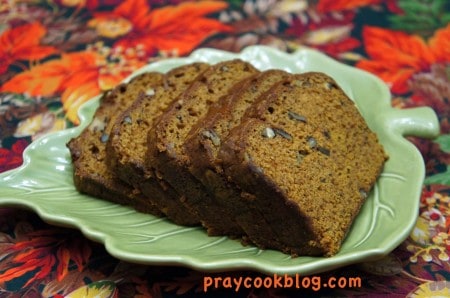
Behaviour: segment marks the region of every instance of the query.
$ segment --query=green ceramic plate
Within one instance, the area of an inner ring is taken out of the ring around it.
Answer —
[[[390,252],[406,238],[413,227],[417,216],[420,192],[424,176],[424,164],[420,154],[413,145],[403,137],[410,135],[432,137],[437,136],[439,127],[435,113],[429,108],[402,110],[393,109],[390,105],[390,94],[386,86],[377,78],[367,73],[337,62],[317,52],[306,49],[288,54],[264,47],[251,47],[238,54],[209,49],[200,49],[187,58],[170,59],[144,67],[135,74],[147,71],[166,71],[177,66],[195,61],[215,62],[236,58],[247,60],[260,69],[279,68],[292,72],[321,71],[333,77],[356,103],[368,124],[378,135],[390,157],[368,200],[363,207],[339,253],[331,258],[313,257],[302,257],[294,258],[276,251],[259,249],[252,246],[242,246],[239,242],[223,237],[208,237],[202,229],[177,226],[167,220],[139,213],[129,208],[80,194],[76,191],[72,182],[72,168],[69,153],[65,145],[69,139],[79,134],[83,127],[87,125],[98,105],[98,98],[91,100],[81,110],[82,126],[52,134],[33,142],[24,153],[24,166],[0,175],[0,205],[28,207],[50,223],[78,228],[89,238],[104,244],[108,252],[117,258],[133,262],[151,264],[183,265],[204,271],[219,271],[249,269],[265,273],[294,274],[312,274],[350,264],[374,259]]]

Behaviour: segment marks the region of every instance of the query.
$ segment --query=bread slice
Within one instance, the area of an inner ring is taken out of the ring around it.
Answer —
[[[187,153],[191,161],[190,171],[206,188],[211,195],[215,204],[228,212],[228,217],[232,218],[236,224],[240,226],[247,236],[247,240],[262,245],[256,236],[260,234],[262,230],[268,230],[263,233],[266,238],[272,228],[265,221],[263,216],[258,213],[249,202],[240,196],[240,191],[225,178],[220,160],[217,156],[220,148],[221,141],[226,138],[230,130],[239,125],[246,110],[268,91],[275,84],[291,75],[281,70],[268,70],[247,78],[233,88],[229,94],[210,108],[205,118],[192,129],[184,144]],[[197,208],[206,208],[199,203]],[[250,216],[254,217],[251,221],[247,220]],[[250,240],[247,235],[253,235]]]
[[[106,157],[106,147],[114,121],[121,111],[125,110],[132,104],[139,94],[162,84],[164,75],[160,73],[150,72],[136,77],[126,84],[124,83],[119,85],[111,91],[107,93],[102,97],[99,108],[95,112],[93,120],[90,125],[83,130],[79,136],[70,140],[67,145],[70,152],[74,168],[74,184],[78,191],[84,193],[120,204],[129,205],[143,212],[159,215],[160,211],[154,204],[142,197],[141,193],[136,189],[121,181],[118,177],[115,172],[109,170]]]
[[[175,223],[183,225],[194,225],[199,223],[198,219],[187,211],[181,213],[170,211],[181,209],[168,207],[174,204],[181,204],[178,200],[180,195],[166,183],[164,188],[156,181],[152,171],[147,169],[145,165],[147,150],[147,135],[154,126],[155,122],[166,110],[190,85],[209,65],[205,63],[193,63],[173,69],[167,73],[162,84],[149,91],[151,95],[142,94],[133,104],[118,117],[113,126],[107,147],[107,156],[110,163],[111,171],[116,172],[122,180],[138,189],[145,183],[149,200],[155,203],[165,215]],[[152,191],[147,191],[152,185]]]
[[[387,157],[375,134],[371,132],[354,104],[337,85],[333,79],[321,73],[307,73],[294,76],[275,85],[258,104],[251,107],[245,114],[241,125],[232,130],[221,146],[219,154],[226,176],[240,187],[242,196],[247,197],[264,218],[276,235],[276,242],[271,236],[258,235],[260,241],[264,241],[263,246],[276,249],[292,255],[323,255],[330,256],[337,253],[354,219],[381,171]]]
[[[190,131],[207,113],[211,105],[217,102],[231,90],[233,86],[242,80],[259,72],[249,63],[237,59],[216,64],[202,74],[178,100],[162,117],[159,122],[149,135],[148,143],[149,147],[147,164],[155,169],[157,175],[174,187],[181,194],[185,194],[180,199],[188,208],[197,214],[210,235],[227,235],[239,237],[243,234],[242,230],[227,214],[221,207],[212,204],[213,200],[207,193],[204,185],[193,176],[189,171],[190,162],[189,155],[185,152],[183,144]]]

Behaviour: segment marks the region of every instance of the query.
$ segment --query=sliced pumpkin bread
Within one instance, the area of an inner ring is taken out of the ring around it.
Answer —
[[[337,253],[354,219],[381,171],[386,159],[386,155],[376,136],[368,127],[355,105],[338,86],[334,80],[321,73],[307,73],[294,76],[275,85],[264,98],[246,112],[241,125],[232,130],[222,145],[219,154],[226,176],[238,186],[243,197],[247,197],[276,234],[275,242],[271,235],[257,235],[264,247],[277,249],[292,255],[333,255]],[[254,220],[250,215],[248,221]]]
[[[164,75],[160,73],[150,72],[137,76],[128,83],[123,83],[119,85],[111,91],[107,92],[100,100],[100,104],[94,115],[92,122],[82,131],[80,135],[70,140],[67,145],[71,155],[74,170],[73,175],[75,188],[82,193],[97,197],[117,203],[131,206],[141,211],[154,214],[160,214],[159,208],[149,201],[144,198],[139,190],[121,181],[115,172],[109,169],[106,156],[106,145],[110,136],[111,130],[116,117],[123,111],[127,109],[136,99],[140,93],[162,84]]]
[[[198,218],[188,211],[179,212],[181,204],[178,199],[180,195],[169,185],[163,181],[158,181],[151,170],[149,170],[145,163],[147,151],[147,135],[154,126],[156,121],[166,110],[190,85],[209,65],[204,63],[194,63],[178,67],[168,72],[165,76],[162,84],[145,93],[118,117],[112,129],[107,148],[108,159],[112,171],[116,172],[122,180],[138,189],[145,188],[147,199],[157,205],[162,212],[175,223],[185,225],[194,225],[199,223]]]
[[[241,228],[228,216],[228,212],[215,204],[202,183],[189,172],[190,161],[189,156],[185,150],[183,144],[190,131],[207,113],[210,107],[227,95],[234,85],[259,72],[252,65],[237,59],[216,64],[202,74],[200,78],[194,82],[186,92],[180,96],[175,104],[162,116],[155,129],[150,132],[148,142],[149,149],[147,163],[154,168],[157,176],[166,181],[181,194],[180,201],[192,212],[196,213],[210,235],[225,235],[240,237],[244,234]]]

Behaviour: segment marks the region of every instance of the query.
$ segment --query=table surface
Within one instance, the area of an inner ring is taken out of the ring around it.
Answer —
[[[76,126],[78,106],[94,96],[113,87],[135,70],[149,63],[178,56],[187,56],[195,49],[207,47],[237,52],[250,45],[266,45],[288,52],[305,46],[317,49],[346,64],[369,71],[384,80],[391,89],[393,107],[403,108],[430,106],[439,117],[441,135],[433,140],[410,138],[423,155],[426,171],[417,222],[409,238],[386,257],[376,262],[357,264],[316,275],[323,280],[357,277],[362,281],[361,287],[343,287],[312,289],[250,287],[236,291],[223,287],[203,292],[205,277],[250,277],[256,280],[265,276],[254,272],[241,272],[208,274],[181,267],[137,265],[118,260],[108,255],[103,246],[86,239],[79,231],[48,225],[32,212],[16,208],[0,207],[0,297],[113,297],[150,297],[190,295],[259,297],[312,296],[357,296],[428,297],[433,294],[450,297],[450,236],[450,124],[450,4],[444,0],[367,0],[343,1],[339,0],[297,1],[237,0],[233,1],[91,0],[59,0],[55,1],[0,1],[0,173],[22,165],[22,151],[35,139],[48,133]]]

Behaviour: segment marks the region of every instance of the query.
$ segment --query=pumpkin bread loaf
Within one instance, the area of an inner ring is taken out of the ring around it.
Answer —
[[[216,64],[202,74],[200,78],[194,82],[186,92],[180,96],[175,104],[162,116],[155,129],[150,132],[148,142],[149,149],[147,160],[149,166],[155,169],[157,176],[166,181],[180,193],[185,195],[179,199],[193,212],[197,214],[209,235],[228,235],[234,237],[240,237],[244,234],[241,228],[228,216],[228,212],[217,205],[213,204],[213,200],[206,190],[204,185],[189,172],[190,161],[189,156],[185,150],[183,144],[193,126],[207,114],[209,107],[227,95],[234,85],[258,72],[252,65],[237,59]]]
[[[232,130],[222,145],[219,154],[227,178],[237,185],[241,191],[241,196],[249,199],[260,212],[276,234],[275,242],[270,234],[262,246],[276,249],[292,255],[321,255],[330,256],[336,254],[355,217],[382,169],[386,156],[374,133],[370,131],[354,104],[329,76],[319,73],[307,73],[293,76],[277,84],[256,104],[248,109],[241,124]],[[259,241],[264,241],[264,235],[258,235]]]
[[[106,156],[106,145],[115,119],[120,112],[126,109],[132,104],[139,94],[162,84],[164,75],[159,73],[150,72],[138,76],[133,79],[127,84],[123,83],[104,95],[90,125],[84,129],[80,135],[70,140],[67,145],[70,152],[74,168],[74,185],[79,192],[83,193],[121,204],[130,205],[140,211],[160,215],[159,209],[151,202],[142,197],[140,191],[120,180],[114,171],[112,171],[108,168]]]
[[[116,172],[121,179],[139,190],[144,182],[148,200],[153,201],[169,219],[178,224],[185,225],[194,225],[199,223],[198,218],[176,205],[181,205],[178,199],[180,195],[164,181],[157,181],[152,171],[147,170],[145,163],[147,151],[147,136],[155,121],[190,85],[204,70],[208,68],[208,64],[202,63],[194,63],[179,67],[170,71],[165,75],[163,84],[151,90],[151,95],[143,93],[131,106],[120,115],[113,126],[107,147],[108,160],[112,171]]]
[[[193,63],[173,69],[165,74],[145,73],[105,94],[91,124],[68,143],[74,167],[74,184],[80,192],[122,204],[129,205],[140,211],[166,217],[175,223],[183,225],[203,225],[209,235],[224,235],[250,242],[263,249],[275,249],[291,255],[331,256],[337,253],[355,218],[381,172],[387,157],[375,134],[369,128],[354,103],[330,77],[322,73],[291,74],[280,70],[260,71],[245,61],[237,59],[213,64]]]

